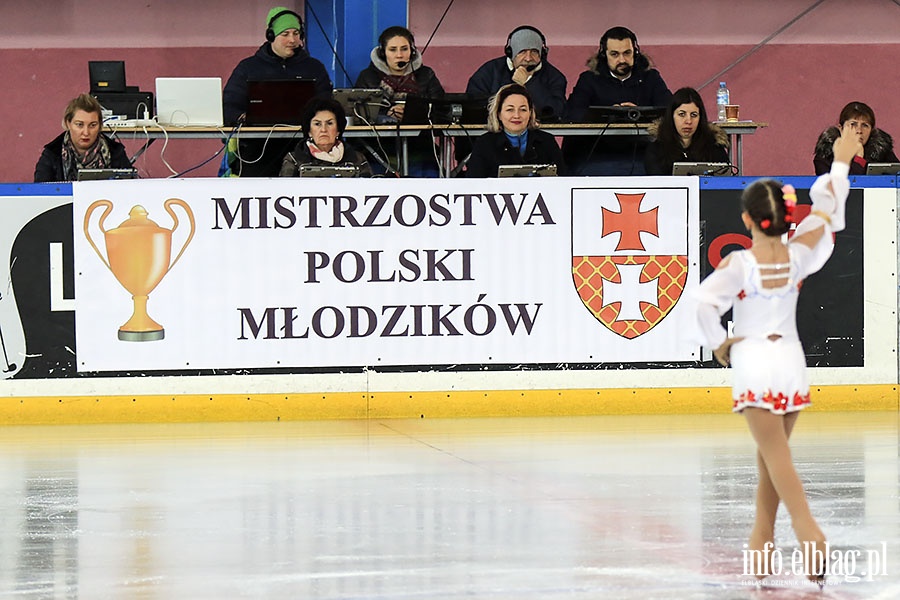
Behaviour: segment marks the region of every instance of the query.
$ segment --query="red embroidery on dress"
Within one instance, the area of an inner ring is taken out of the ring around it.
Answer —
[[[748,390],[733,400],[733,408],[743,408],[749,406],[756,406],[769,405],[765,407],[775,412],[781,413],[785,412],[790,408],[798,408],[811,404],[811,398],[810,394],[801,395],[796,391],[791,399],[779,391],[777,396],[768,391],[760,397],[756,396],[753,391]]]
[[[746,294],[744,290],[742,290],[738,293],[737,297],[739,300],[743,300],[746,296]]]

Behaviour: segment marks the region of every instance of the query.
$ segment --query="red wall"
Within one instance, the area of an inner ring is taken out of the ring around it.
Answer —
[[[652,57],[671,89],[686,85],[697,87],[722,71],[743,117],[770,123],[769,127],[745,139],[745,173],[752,175],[812,174],[812,150],[818,133],[836,120],[840,108],[851,99],[867,102],[876,110],[879,128],[900,136],[900,116],[895,110],[900,84],[894,73],[900,57],[900,9],[890,0],[855,0],[851,15],[845,2],[827,0],[806,14],[810,0],[748,0],[744,2],[643,0],[610,7],[582,0],[562,4],[533,0],[485,2],[478,0],[455,0],[424,56],[449,91],[462,91],[470,74],[485,60],[500,55],[509,30],[524,22],[539,26],[547,36],[551,62],[568,75],[570,90],[606,27],[620,23],[636,30],[644,52]],[[5,83],[0,89],[0,127],[8,136],[0,165],[0,181],[30,181],[42,146],[61,131],[60,116],[67,100],[88,88],[87,60],[125,59],[129,84],[153,91],[155,76],[219,76],[226,80],[237,61],[251,53],[262,40],[263,20],[271,3],[254,0],[221,0],[214,11],[171,0],[118,3],[113,16],[109,4],[90,0],[56,2],[52,23],[40,3],[22,3],[0,20],[0,69]],[[178,172],[203,161],[221,147],[220,142],[175,140],[167,146],[164,157]],[[422,50],[448,3],[410,0],[409,21]],[[139,161],[138,167],[151,176],[163,177],[169,174],[159,158],[164,143],[157,141]],[[795,22],[756,52],[732,67],[745,53],[799,16]],[[214,176],[218,160],[192,174]],[[708,103],[713,104],[715,81],[701,91]],[[302,2],[281,3],[302,12]],[[142,144],[137,140],[126,142],[132,151]]]

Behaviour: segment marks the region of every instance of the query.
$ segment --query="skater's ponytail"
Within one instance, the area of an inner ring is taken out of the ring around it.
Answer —
[[[780,236],[789,231],[793,218],[793,209],[796,202],[796,195],[792,186],[784,186],[780,183],[772,179],[761,179],[754,182],[745,189],[742,195],[742,206],[762,232],[770,236]]]

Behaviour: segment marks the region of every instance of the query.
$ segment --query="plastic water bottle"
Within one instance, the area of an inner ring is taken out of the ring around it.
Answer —
[[[716,95],[716,100],[718,115],[717,120],[722,122],[726,121],[726,105],[730,103],[730,93],[725,82],[720,82]]]

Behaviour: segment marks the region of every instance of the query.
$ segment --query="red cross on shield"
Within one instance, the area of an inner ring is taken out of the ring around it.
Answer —
[[[575,288],[583,304],[607,329],[627,339],[633,339],[648,332],[665,319],[684,292],[688,271],[688,190],[684,188],[643,188],[639,189],[583,188],[572,191],[572,272]]]

